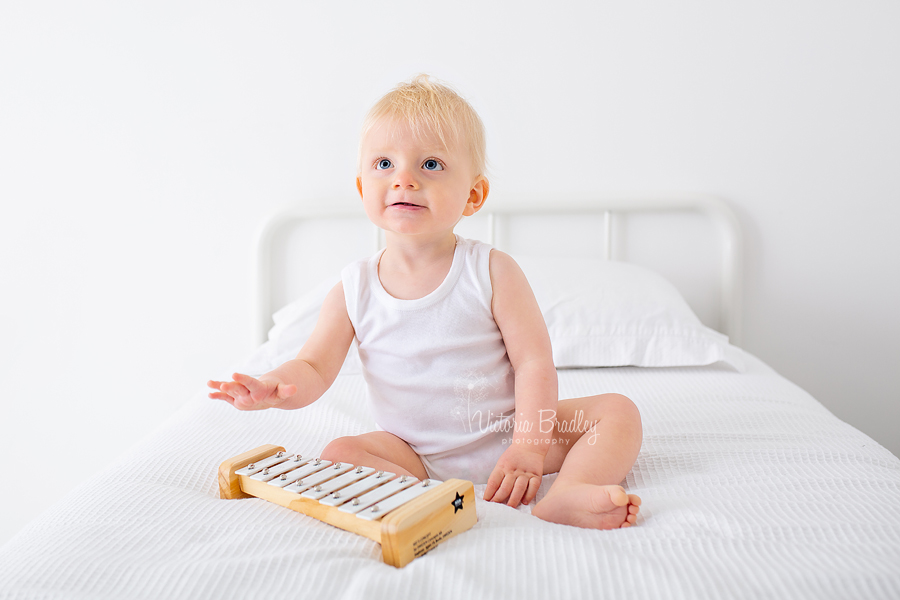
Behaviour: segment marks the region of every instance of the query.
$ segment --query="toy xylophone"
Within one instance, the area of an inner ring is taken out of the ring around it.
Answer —
[[[265,445],[225,461],[219,467],[219,485],[221,499],[255,497],[264,499],[338,527],[364,536],[381,544],[384,562],[400,568],[430,550],[443,541],[472,527],[476,521],[474,491],[472,482],[452,478],[444,482],[401,476],[367,467],[323,460],[289,453],[281,446]]]

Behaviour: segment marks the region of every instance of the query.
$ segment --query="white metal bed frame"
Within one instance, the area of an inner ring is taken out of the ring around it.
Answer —
[[[719,290],[717,294],[720,307],[718,330],[727,335],[733,344],[741,345],[743,245],[739,221],[725,201],[715,196],[703,195],[685,195],[687,196],[594,198],[587,201],[553,204],[549,209],[547,203],[542,204],[507,206],[496,204],[480,212],[487,213],[489,235],[485,242],[497,246],[497,222],[505,217],[533,215],[603,214],[604,241],[603,257],[608,260],[616,259],[614,246],[612,242],[615,229],[615,214],[665,212],[700,213],[709,218],[717,232],[721,245]],[[295,209],[278,213],[266,220],[257,236],[253,278],[255,286],[255,295],[252,310],[254,343],[266,342],[272,314],[279,307],[273,306],[273,248],[276,237],[291,222],[328,218],[347,218],[364,216],[361,210],[325,211]],[[383,232],[373,225],[373,253],[383,247]]]

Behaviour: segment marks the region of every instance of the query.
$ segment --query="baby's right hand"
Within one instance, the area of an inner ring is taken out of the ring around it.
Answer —
[[[220,382],[211,380],[206,384],[217,391],[209,394],[210,398],[223,400],[240,410],[258,410],[275,407],[297,392],[297,386],[292,384],[285,384],[275,380],[260,380],[247,375],[235,373],[231,382]]]

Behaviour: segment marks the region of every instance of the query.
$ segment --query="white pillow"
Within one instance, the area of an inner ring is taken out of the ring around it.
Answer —
[[[322,282],[299,298],[275,312],[272,317],[274,325],[268,332],[269,342],[277,342],[280,348],[293,348],[295,355],[314,329],[321,307],[328,293],[337,283],[340,279],[336,278]]]
[[[273,314],[274,325],[269,331],[266,352],[266,360],[272,364],[277,365],[294,358],[311,334],[316,324],[321,307],[327,295],[340,279],[325,280],[302,296],[279,310]],[[342,368],[345,373],[356,372],[360,370],[358,351],[354,342],[351,346]]]
[[[560,367],[612,367],[616,366],[671,367],[707,365],[721,361],[743,371],[743,363],[736,349],[728,344],[727,337],[703,325],[674,286],[655,272],[633,264],[595,259],[562,259],[515,257],[534,290],[550,334],[555,366]]]

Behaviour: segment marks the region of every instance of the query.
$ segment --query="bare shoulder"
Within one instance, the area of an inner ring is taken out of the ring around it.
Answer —
[[[522,270],[513,258],[506,253],[496,249],[492,249],[490,255],[490,276],[495,295],[498,291],[502,293],[507,291],[510,286],[520,288],[524,286],[530,291],[530,287]]]
[[[349,335],[351,340],[355,332],[350,320],[343,288],[343,284],[340,280],[328,293],[322,304],[314,333],[322,333],[325,339],[335,335],[342,340]]]
[[[343,316],[349,319],[343,287],[343,283],[339,280],[334,287],[327,294],[321,309],[320,318],[322,313],[327,313],[332,316],[337,317]]]

